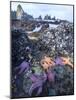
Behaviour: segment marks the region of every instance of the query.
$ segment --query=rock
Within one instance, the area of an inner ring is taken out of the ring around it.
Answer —
[[[29,60],[28,53],[31,51],[27,52],[26,47],[29,46],[30,46],[30,42],[28,38],[26,33],[20,30],[13,30],[12,33],[12,65],[17,66],[24,60]]]
[[[16,13],[17,19],[21,20],[24,12],[20,4],[17,6],[17,12]]]
[[[21,5],[20,4],[17,6],[17,10],[16,15],[18,20],[29,20],[33,19],[33,16],[29,15],[30,14],[25,13]]]
[[[60,52],[61,54],[65,55],[70,56],[73,51],[74,48],[73,47],[74,38],[72,37],[74,36],[73,29],[73,24],[68,22],[64,22],[66,23],[61,23],[57,28],[49,30],[50,29],[46,29],[46,31],[43,31],[40,35],[40,43],[44,45],[47,50],[47,47],[50,51],[55,53],[56,51],[56,54]]]
[[[67,95],[65,94],[69,95],[67,94],[73,94],[74,92],[73,86],[74,88],[73,78],[74,72],[73,74],[73,69],[68,65],[62,66],[64,65],[60,66],[62,65],[57,65],[59,66],[56,66],[52,68],[52,72],[54,73],[55,77],[55,85],[53,85],[53,89],[55,90],[57,96],[58,95]]]

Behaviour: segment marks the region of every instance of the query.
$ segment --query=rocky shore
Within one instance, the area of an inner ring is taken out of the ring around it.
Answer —
[[[54,81],[50,83],[49,80],[50,79],[44,78],[42,79],[47,79],[42,83],[42,82],[41,79],[37,78],[39,79],[35,86],[37,87],[35,90],[30,88],[30,87],[33,83],[29,77],[35,74],[36,74],[37,77],[43,77],[45,72],[45,76],[48,76],[42,67],[40,63],[40,62],[43,58],[45,55],[53,59],[54,62],[57,57],[63,57],[70,58],[70,63],[73,64],[74,62],[73,58],[74,58],[74,31],[73,23],[66,21],[54,26],[50,24],[50,26],[47,22],[47,24],[35,23],[34,22],[29,24],[28,22],[24,24],[24,23],[21,22],[17,27],[17,24],[12,24],[12,28],[11,33],[12,38],[11,45],[12,43],[11,50],[12,51],[11,53],[12,59],[11,57],[12,63],[12,81],[11,79],[12,87],[12,91],[13,97],[19,97],[44,96],[64,95],[69,95],[73,94],[74,91],[73,88],[74,83],[73,82],[74,77],[73,76],[73,70],[68,63],[64,65],[55,65],[55,66],[51,68],[51,71],[54,75]],[[36,80],[36,78],[34,77],[32,78]],[[26,61],[25,62],[25,63],[22,62]],[[42,88],[41,85],[41,83],[42,84]],[[29,91],[28,91],[29,89],[31,90]],[[27,68],[27,72],[26,70]],[[34,88],[33,86],[32,88]]]

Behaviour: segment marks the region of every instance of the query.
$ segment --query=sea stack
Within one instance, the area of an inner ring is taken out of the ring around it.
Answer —
[[[18,20],[21,20],[24,13],[24,12],[20,4],[17,6],[17,10],[16,15]]]

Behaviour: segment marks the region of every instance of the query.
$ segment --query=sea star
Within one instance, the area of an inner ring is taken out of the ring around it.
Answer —
[[[42,92],[43,86],[44,83],[47,81],[47,78],[49,82],[54,82],[54,74],[50,71],[50,69],[47,71],[47,73],[44,72],[42,76],[37,76],[38,75],[32,74],[30,75],[30,77],[29,77],[31,80],[32,81],[32,84],[29,90],[29,94],[31,96],[35,89],[37,89],[37,93],[36,94],[37,97]],[[38,88],[38,89],[37,88]]]
[[[55,64],[52,58],[45,56],[44,57],[41,61],[40,63],[44,70],[48,70],[48,68],[54,66]]]
[[[24,61],[17,67],[16,68],[16,69],[20,69],[19,73],[17,74],[20,74],[25,71],[25,72],[28,71],[29,67],[30,67],[28,62]]]
[[[73,65],[70,61],[70,58],[68,57],[62,57],[61,56],[62,62],[65,66],[67,64],[70,65],[73,69]]]
[[[55,60],[55,65],[63,65],[61,57],[57,57]]]
[[[54,73],[52,73],[49,69],[47,73],[47,77],[49,81],[50,82],[54,82]]]
[[[42,91],[42,87],[44,82],[46,82],[47,78],[47,76],[45,72],[41,77],[39,76],[37,76],[33,74],[29,77],[32,81],[33,82],[29,90],[29,95],[31,96],[33,92],[37,87],[38,89],[38,90],[36,94],[37,97]]]

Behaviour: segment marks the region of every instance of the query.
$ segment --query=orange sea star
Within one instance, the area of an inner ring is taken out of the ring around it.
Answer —
[[[67,64],[71,66],[73,69],[73,65],[70,61],[70,58],[68,57],[61,57],[62,61],[62,62],[64,65]]]
[[[55,64],[52,58],[45,56],[44,57],[41,61],[40,63],[44,70],[48,70],[48,68],[54,66]]]

